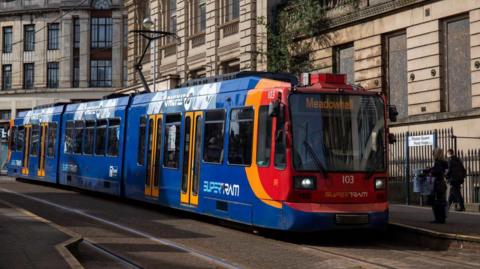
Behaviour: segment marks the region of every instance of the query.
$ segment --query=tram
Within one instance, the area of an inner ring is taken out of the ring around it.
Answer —
[[[77,104],[62,105],[21,112],[15,120],[10,137],[11,153],[7,173],[13,177],[75,187],[179,209],[254,226],[272,229],[306,232],[357,227],[362,228],[382,228],[388,223],[387,170],[388,119],[395,120],[395,110],[388,105],[384,95],[347,84],[344,75],[322,74],[306,74],[302,76],[303,85],[298,85],[295,79],[284,75],[267,73],[239,73],[226,80],[187,84],[185,87]]]

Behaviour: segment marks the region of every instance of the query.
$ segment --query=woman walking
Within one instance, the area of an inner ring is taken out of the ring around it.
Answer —
[[[446,204],[447,206],[446,195],[447,187],[444,176],[445,172],[448,167],[448,163],[445,159],[443,150],[439,148],[435,148],[433,152],[434,162],[434,166],[430,170],[430,175],[434,178],[434,182],[432,196],[432,205],[433,213],[436,220],[431,223],[445,223],[446,215]]]

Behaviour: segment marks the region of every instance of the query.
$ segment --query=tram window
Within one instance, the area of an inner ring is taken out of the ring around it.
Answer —
[[[84,121],[76,121],[74,122],[75,126],[75,132],[74,153],[77,154],[81,154],[82,152],[83,137],[85,124]]]
[[[229,164],[244,165],[251,165],[252,148],[253,120],[254,112],[252,108],[240,108],[238,109],[232,109],[230,116],[229,144],[228,151],[228,160]]]
[[[210,163],[222,163],[223,159],[224,132],[225,114],[225,110],[216,110],[212,111],[207,111],[205,114],[205,130],[203,156],[203,161]]]
[[[275,145],[274,162],[275,168],[280,169],[284,169],[286,166],[286,144],[285,140],[286,140],[284,128],[285,123],[284,122],[284,117],[276,117],[276,122],[275,141]],[[284,111],[284,109],[280,109],[280,111]]]
[[[74,136],[74,122],[72,121],[68,121],[66,122],[65,139],[64,152],[67,153],[71,154],[73,152]]]
[[[15,126],[11,128],[10,133],[8,138],[9,143],[9,147],[10,151],[16,151],[16,147],[17,131],[17,127]]]
[[[107,126],[107,121],[105,120],[99,120],[98,119],[96,128],[95,145],[95,154],[98,155],[105,155],[105,145]]]
[[[18,129],[18,136],[16,142],[17,143],[16,148],[17,151],[23,151],[24,143],[24,137],[25,133],[24,126],[19,126]]]
[[[172,168],[178,168],[179,159],[180,151],[180,136],[181,118],[181,114],[171,114],[166,116],[165,124],[164,155],[164,166]]]
[[[38,155],[39,147],[40,130],[40,126],[36,124],[34,125],[32,125],[32,137],[31,142],[30,155],[32,156],[36,156]]]
[[[145,147],[146,127],[146,122],[147,124],[146,116],[142,116],[140,119],[139,130],[139,139],[138,144],[137,159],[137,163],[140,165],[144,165],[145,159]]]
[[[86,155],[92,155],[93,153],[94,144],[95,126],[95,121],[91,120],[87,120],[85,123],[85,131],[83,147],[83,153]]]
[[[257,165],[261,167],[266,167],[270,165],[272,133],[272,118],[268,114],[268,106],[261,106],[259,110],[258,123],[258,130],[257,153]]]
[[[57,129],[57,123],[50,123],[48,124],[47,139],[48,139],[47,146],[47,157],[54,157],[55,155],[55,148]]]
[[[120,129],[120,119],[110,119],[109,121],[108,134],[108,140],[107,155],[112,156],[118,156],[119,147]]]

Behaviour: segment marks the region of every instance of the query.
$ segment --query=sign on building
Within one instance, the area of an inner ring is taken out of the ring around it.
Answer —
[[[426,146],[433,146],[434,144],[434,136],[433,134],[431,135],[427,135],[413,136],[409,136],[408,139],[408,145],[409,147]]]

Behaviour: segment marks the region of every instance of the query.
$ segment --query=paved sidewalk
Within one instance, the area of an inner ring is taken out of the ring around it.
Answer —
[[[71,238],[69,236],[40,220],[27,212],[12,207],[0,199],[0,268],[70,268],[70,266],[56,248],[56,245],[66,241]]]
[[[390,204],[390,223],[396,224],[400,224],[433,231],[440,233],[451,234],[463,236],[476,237],[480,240],[480,214],[478,213],[450,211],[445,224],[441,224],[429,223],[434,219],[432,209],[428,207],[411,206]]]

